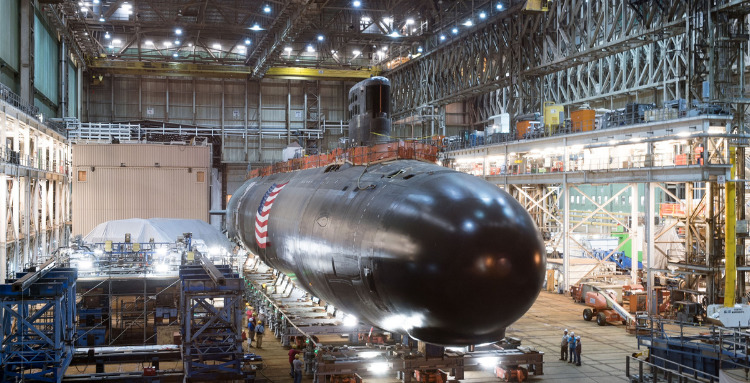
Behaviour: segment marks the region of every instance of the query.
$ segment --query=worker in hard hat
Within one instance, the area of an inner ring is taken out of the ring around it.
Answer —
[[[302,379],[302,371],[303,363],[301,359],[299,354],[295,355],[294,356],[293,366],[294,374],[294,383],[301,383]]]
[[[292,348],[288,353],[290,366],[290,376],[294,378],[295,378],[295,374],[294,363],[295,358],[299,356],[297,355],[304,352],[303,351]]]
[[[568,363],[574,363],[575,349],[575,333],[571,331],[570,334],[568,342],[568,355],[569,353]]]
[[[565,361],[566,361],[568,357],[568,342],[569,338],[568,331],[566,328],[562,337],[561,344],[561,349],[560,359],[558,360]]]
[[[250,317],[247,324],[249,336],[248,337],[248,341],[249,347],[253,347],[252,344],[255,338],[255,321],[253,317]]]
[[[256,348],[261,348],[262,344],[262,340],[264,335],[265,328],[262,321],[258,321],[256,326],[255,327]]]
[[[580,336],[576,336],[575,354],[576,366],[581,366],[581,340]]]

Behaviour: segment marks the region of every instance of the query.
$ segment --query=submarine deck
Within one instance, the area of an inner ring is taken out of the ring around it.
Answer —
[[[584,321],[581,314],[584,308],[582,304],[574,303],[570,297],[542,291],[530,310],[507,330],[507,336],[521,339],[522,345],[544,352],[544,375],[529,374],[529,382],[626,382],[625,369],[626,357],[637,350],[635,336],[628,334],[622,325],[598,326],[594,321],[588,322]],[[288,347],[282,347],[279,340],[266,336],[261,350],[252,349],[264,358],[265,366],[260,377],[264,376],[271,382],[290,382],[288,358]],[[578,367],[559,360],[559,343],[565,327],[582,337],[582,366]],[[501,381],[489,371],[466,371],[464,382],[490,382]],[[363,382],[374,383],[395,383],[401,381],[393,377],[386,378],[365,378]],[[302,382],[312,382],[312,376],[305,376]]]

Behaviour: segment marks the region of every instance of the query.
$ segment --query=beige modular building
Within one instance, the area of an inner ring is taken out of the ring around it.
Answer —
[[[73,220],[72,235],[85,235],[97,225],[106,221],[133,218],[179,218],[209,220],[209,170],[211,166],[211,147],[207,145],[195,146],[147,144],[73,144]]]

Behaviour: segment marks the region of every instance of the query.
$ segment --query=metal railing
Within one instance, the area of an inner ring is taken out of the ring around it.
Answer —
[[[70,171],[70,164],[65,161],[59,162],[56,160],[45,159],[40,155],[35,156],[27,155],[23,155],[17,151],[12,150],[0,147],[0,162],[9,165],[13,165],[29,169],[51,172],[68,175]]]
[[[49,119],[56,116],[42,116],[38,107],[22,100],[20,96],[12,91],[10,88],[1,83],[0,84],[0,101],[3,101],[49,128],[64,136],[67,134],[66,129],[64,124],[52,121]]]
[[[632,356],[626,356],[626,376],[632,382],[666,382],[670,383],[674,382],[681,383],[711,383],[719,381],[719,378],[688,367],[677,365],[675,370],[669,369]],[[635,364],[637,364],[637,370],[631,371]],[[650,358],[663,359],[655,356],[650,356]],[[664,360],[665,362],[675,364],[669,361]]]

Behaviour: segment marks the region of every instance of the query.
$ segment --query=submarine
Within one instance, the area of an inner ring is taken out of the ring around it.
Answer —
[[[296,278],[298,286],[365,322],[391,332],[406,333],[413,338],[436,345],[462,346],[496,342],[505,337],[505,329],[523,315],[535,301],[541,289],[545,273],[544,245],[538,229],[522,205],[500,188],[477,177],[417,159],[395,159],[361,165],[348,161],[314,168],[264,175],[249,179],[233,194],[227,208],[227,234],[270,266]],[[390,132],[390,84],[386,78],[374,77],[356,84],[349,93],[349,138],[354,145],[386,143]]]

